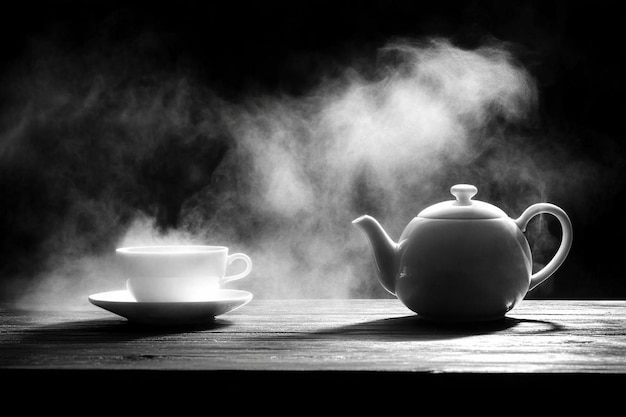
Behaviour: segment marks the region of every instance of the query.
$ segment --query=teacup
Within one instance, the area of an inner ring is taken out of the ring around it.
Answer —
[[[188,245],[172,245],[168,246],[142,246],[117,248],[116,253],[122,271],[125,276],[127,288],[137,301],[146,302],[176,302],[199,301],[205,300],[212,292],[220,288],[225,283],[243,278],[249,274],[252,268],[251,258],[242,253],[228,254],[229,248],[222,246]],[[244,271],[234,275],[226,275],[227,267],[237,260],[243,260],[246,265]]]

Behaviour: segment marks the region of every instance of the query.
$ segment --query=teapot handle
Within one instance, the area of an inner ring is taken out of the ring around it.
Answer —
[[[573,236],[573,230],[571,222],[565,211],[555,205],[548,203],[538,203],[527,208],[518,219],[514,220],[518,227],[524,232],[530,220],[536,215],[544,213],[551,214],[559,220],[562,230],[562,237],[560,246],[554,256],[548,264],[531,276],[529,291],[533,289],[552,275],[562,264],[565,260],[571,247]]]

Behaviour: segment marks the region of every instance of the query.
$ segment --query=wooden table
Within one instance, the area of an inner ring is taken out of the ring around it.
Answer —
[[[570,395],[591,393],[609,398],[616,391],[620,402],[626,387],[626,301],[523,300],[504,320],[476,325],[440,325],[420,320],[396,299],[308,300],[255,300],[242,308],[218,317],[213,324],[184,328],[141,327],[109,312],[95,307],[82,311],[33,312],[4,309],[0,311],[0,376],[5,380],[23,380],[50,388],[62,376],[76,389],[93,383],[130,389],[139,384],[175,386],[193,380],[205,391],[233,384],[238,392],[288,390],[299,392],[303,383],[313,384],[328,395],[344,392],[348,388],[361,390],[359,396],[394,396],[401,386],[420,396],[430,392],[472,392],[476,390],[503,395],[518,390],[527,394],[565,388]]]

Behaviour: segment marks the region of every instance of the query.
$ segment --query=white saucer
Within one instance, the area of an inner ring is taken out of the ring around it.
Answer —
[[[246,291],[230,289],[220,289],[211,294],[207,300],[187,302],[139,302],[126,290],[104,292],[90,295],[88,299],[92,304],[126,318],[131,322],[144,324],[159,325],[192,324],[211,321],[217,316],[227,313],[241,307],[249,302],[253,297],[252,293]]]

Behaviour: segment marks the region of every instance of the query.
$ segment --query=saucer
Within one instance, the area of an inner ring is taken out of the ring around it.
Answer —
[[[137,302],[128,290],[109,291],[90,295],[88,299],[92,304],[123,317],[134,323],[157,325],[169,325],[192,324],[213,321],[215,317],[229,312],[241,307],[249,302],[253,297],[252,293],[246,291],[229,289],[219,289],[212,293],[206,300],[187,302]]]

